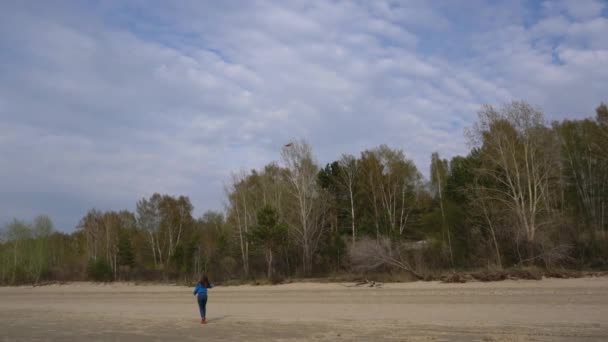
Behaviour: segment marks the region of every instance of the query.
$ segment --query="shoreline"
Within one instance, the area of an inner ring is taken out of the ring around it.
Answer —
[[[327,277],[299,278],[290,278],[274,283],[265,278],[246,280],[235,279],[214,283],[223,287],[248,286],[256,287],[263,286],[278,286],[296,283],[301,284],[311,283],[318,284],[347,284],[358,283],[363,287],[374,283],[383,285],[390,284],[426,283],[437,282],[444,284],[487,283],[498,283],[510,280],[529,280],[540,281],[552,279],[576,279],[608,277],[608,271],[599,270],[595,271],[564,270],[556,271],[549,271],[533,268],[517,268],[519,269],[493,270],[459,271],[442,273],[441,275],[429,276],[424,279],[403,280],[400,276],[394,277],[388,274],[374,274],[366,276],[356,276],[347,274]],[[32,288],[52,286],[62,286],[76,284],[91,284],[108,286],[114,284],[123,284],[131,286],[194,286],[194,282],[190,284],[184,282],[172,281],[124,281],[98,282],[86,280],[76,280],[74,281],[47,281],[36,284],[27,284],[5,285],[0,284],[0,288],[25,287]]]
[[[508,279],[493,281],[483,281],[473,280],[465,282],[446,282],[438,280],[424,280],[405,282],[375,282],[374,286],[351,281],[318,281],[318,279],[306,280],[297,280],[276,284],[254,284],[250,282],[239,284],[225,284],[217,283],[213,291],[224,289],[258,289],[262,290],[269,289],[284,290],[305,288],[310,289],[321,288],[325,289],[362,290],[405,289],[409,288],[416,289],[451,288],[455,287],[470,288],[482,287],[487,288],[491,287],[500,288],[513,286],[538,287],[548,284],[560,284],[560,285],[582,281],[604,280],[608,279],[608,273],[599,275],[587,275],[580,277],[565,278],[549,277],[544,277],[540,279]],[[177,289],[192,288],[194,284],[190,285],[173,282],[141,282],[119,281],[111,282],[73,281],[71,282],[57,282],[40,285],[6,285],[0,286],[0,291],[5,289],[104,289],[155,288]]]

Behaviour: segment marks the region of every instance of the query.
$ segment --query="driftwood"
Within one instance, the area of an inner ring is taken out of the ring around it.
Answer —
[[[349,287],[364,287],[381,288],[383,285],[383,283],[372,281],[366,279],[363,281],[358,282],[353,285],[344,285],[342,286]]]

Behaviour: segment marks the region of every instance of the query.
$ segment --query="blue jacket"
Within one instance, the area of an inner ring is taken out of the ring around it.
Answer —
[[[193,295],[197,295],[202,294],[206,295],[209,287],[210,288],[212,288],[214,286],[211,284],[210,283],[208,288],[207,287],[202,286],[200,283],[197,283],[195,289],[194,287]]]

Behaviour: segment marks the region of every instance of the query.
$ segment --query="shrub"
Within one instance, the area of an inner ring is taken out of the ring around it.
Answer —
[[[407,258],[408,247],[399,245],[388,238],[383,238],[376,240],[368,238],[363,238],[354,246],[350,246],[349,254],[351,262],[355,271],[361,271],[365,272],[374,271],[384,268],[393,268],[402,270],[407,272],[419,279],[424,278],[418,273],[414,269]]]
[[[99,258],[95,260],[90,260],[87,269],[87,274],[89,279],[100,282],[109,282],[113,280],[113,273],[110,264],[103,258]]]

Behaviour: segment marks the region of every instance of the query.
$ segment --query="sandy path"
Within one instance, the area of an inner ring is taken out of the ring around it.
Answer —
[[[82,284],[39,287],[0,288],[0,341],[47,340],[141,341],[146,340],[205,340],[300,341],[308,340],[325,341],[368,340],[383,341],[608,341],[608,278],[586,278],[569,280],[509,281],[494,283],[446,284],[432,283],[388,284],[381,288],[356,288],[338,284],[292,284],[277,286],[257,286],[218,287],[211,290],[208,312],[210,323],[202,327],[198,322],[196,305],[190,288],[173,286],[136,286],[125,284],[104,285]]]

